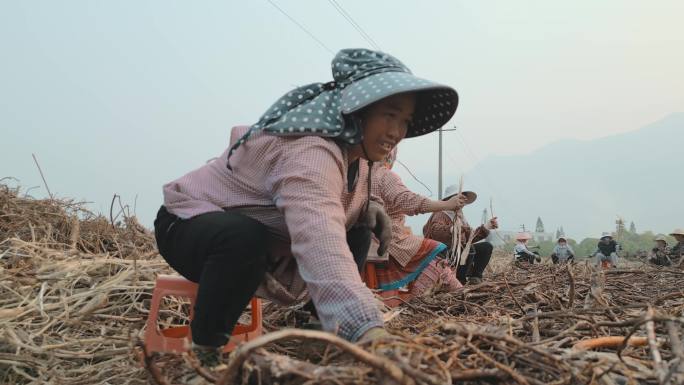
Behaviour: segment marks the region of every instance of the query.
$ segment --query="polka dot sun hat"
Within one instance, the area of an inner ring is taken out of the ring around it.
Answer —
[[[386,53],[364,49],[346,49],[340,51],[332,61],[333,81],[328,83],[314,83],[294,89],[278,99],[231,149],[228,156],[243,143],[254,132],[263,131],[269,134],[281,136],[298,136],[313,135],[333,138],[346,144],[356,144],[361,142],[363,136],[356,124],[348,124],[349,120],[345,118],[380,100],[393,95],[408,92],[416,92],[416,109],[406,137],[413,137],[427,134],[441,127],[449,121],[455,112],[458,104],[458,94],[453,88],[414,76],[408,68],[397,59]]]

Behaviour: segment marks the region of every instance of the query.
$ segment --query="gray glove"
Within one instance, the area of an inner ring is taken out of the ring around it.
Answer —
[[[392,238],[391,227],[391,219],[386,213],[383,206],[379,203],[371,200],[369,204],[365,219],[367,226],[372,230],[379,242],[378,255],[384,255],[386,253]]]

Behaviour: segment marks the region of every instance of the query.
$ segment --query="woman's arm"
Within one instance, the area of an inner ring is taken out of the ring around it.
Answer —
[[[346,241],[345,215],[341,200],[341,194],[346,185],[344,161],[334,143],[315,137],[294,139],[288,149],[282,149],[276,164],[270,172],[266,186],[271,192],[277,208],[283,213],[291,241],[291,250],[297,262],[299,273],[306,283],[310,295],[316,307],[325,331],[338,332],[344,338],[354,341],[371,328],[383,326],[383,321],[372,293],[363,283]]]
[[[462,196],[455,196],[447,201],[433,200],[411,191],[404,185],[399,175],[383,166],[378,166],[373,169],[374,176],[373,179],[373,187],[374,193],[382,199],[389,212],[407,215],[412,215],[449,210],[456,210],[462,208],[466,198]]]

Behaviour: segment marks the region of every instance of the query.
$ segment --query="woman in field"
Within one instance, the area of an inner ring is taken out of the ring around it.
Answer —
[[[404,185],[399,175],[391,170],[396,156],[396,149],[383,165],[378,165],[374,171],[372,190],[382,201],[384,207],[392,222],[392,238],[388,250],[387,262],[376,265],[378,289],[383,290],[406,289],[413,295],[420,295],[440,282],[448,290],[455,290],[463,286],[446,263],[447,246],[439,241],[415,235],[405,223],[405,216],[448,210],[461,210],[467,199],[464,195],[454,194],[450,199],[435,201],[413,192]]]
[[[527,263],[532,264],[536,261],[537,263],[541,262],[541,258],[537,252],[533,252],[528,249],[527,243],[532,237],[528,232],[524,232],[516,234],[516,243],[514,247],[514,261],[517,263]]]
[[[370,165],[385,158],[402,139],[430,133],[445,124],[455,112],[458,102],[457,92],[449,87],[415,77],[403,63],[388,54],[361,49],[341,50],[332,62],[333,82],[306,84],[279,98],[242,137],[219,157],[164,186],[164,203],[155,220],[155,233],[160,253],[173,268],[189,280],[200,283],[191,327],[194,350],[208,362],[217,356],[217,349],[227,342],[238,319],[250,299],[256,294],[282,304],[301,300],[308,291],[325,329],[351,341],[385,335],[382,318],[371,292],[361,281],[350,245],[361,255],[367,252],[371,230],[367,224],[384,223],[385,229],[375,229],[384,243],[389,242],[389,222],[380,205],[370,200]],[[284,252],[273,252],[273,245],[284,242]]]
[[[466,247],[468,240],[471,240],[471,247],[466,260],[455,269],[458,280],[462,283],[478,284],[482,282],[483,274],[491,258],[493,247],[490,242],[480,242],[487,237],[492,229],[498,228],[498,219],[495,217],[478,227],[472,228],[464,217],[462,209],[457,210],[447,210],[434,213],[423,227],[423,233],[425,237],[437,240],[452,248],[454,239],[454,223],[459,223],[460,233],[459,240],[462,248]],[[454,196],[459,195],[459,185],[451,185],[446,188],[444,201]],[[461,194],[465,197],[465,204],[471,204],[476,200],[477,194],[471,191],[466,191]]]

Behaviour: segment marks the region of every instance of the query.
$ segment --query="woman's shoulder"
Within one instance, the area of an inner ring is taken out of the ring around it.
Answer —
[[[336,162],[344,161],[344,153],[341,147],[334,140],[318,136],[282,136],[274,135],[262,132],[258,132],[251,135],[242,145],[247,151],[253,150],[255,154],[262,156],[279,158],[299,157],[318,159],[323,162],[327,159],[333,158]]]
[[[343,157],[343,151],[339,144],[332,139],[318,136],[286,137],[275,136],[274,135],[275,141],[282,145],[284,151],[292,150],[299,151],[306,150],[328,152],[337,158],[342,159]]]

